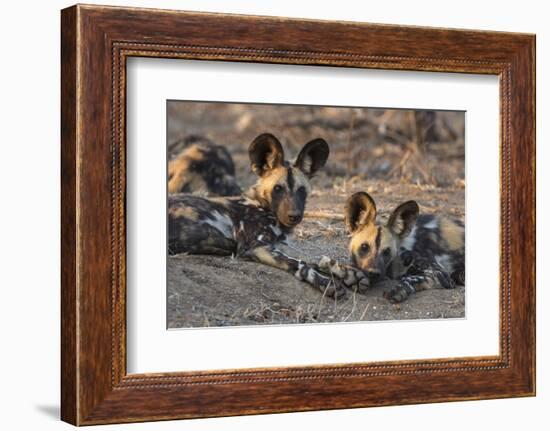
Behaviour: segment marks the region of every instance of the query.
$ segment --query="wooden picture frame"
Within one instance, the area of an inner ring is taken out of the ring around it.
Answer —
[[[535,395],[535,35],[414,27],[110,7],[77,5],[62,11],[61,39],[62,203],[62,237],[61,416],[64,421],[77,425],[376,406]],[[126,371],[125,272],[125,131],[125,60],[135,56],[403,70],[454,72],[499,75],[500,81],[501,194],[500,243],[500,355],[492,357],[471,357],[320,366],[128,375]]]

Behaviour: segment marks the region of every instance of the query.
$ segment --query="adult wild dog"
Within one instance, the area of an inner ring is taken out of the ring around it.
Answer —
[[[295,226],[302,221],[312,176],[325,165],[329,155],[329,145],[322,139],[315,139],[307,143],[299,153],[294,163],[286,161],[282,145],[275,136],[265,133],[257,137],[249,146],[249,157],[252,171],[259,176],[257,183],[239,198],[208,198],[179,194],[169,196],[168,220],[169,230],[169,253],[174,254],[178,253],[232,255],[246,258],[290,272],[299,279],[307,282],[330,296],[341,296],[346,290],[332,281],[331,277],[320,273],[317,267],[289,256],[281,250]]]
[[[369,284],[363,281],[367,274],[367,281],[372,280],[376,275],[398,281],[397,285],[384,296],[393,302],[401,302],[414,292],[434,288],[453,288],[458,284],[464,284],[465,272],[464,226],[462,222],[435,215],[419,215],[419,205],[414,201],[407,201],[393,210],[386,224],[376,223],[377,210],[375,202],[367,192],[359,192],[352,195],[347,201],[345,208],[345,224],[351,237],[349,244],[352,266],[348,267],[326,258],[320,262],[320,267],[340,278],[347,287],[368,288]]]
[[[241,190],[236,180],[234,163],[232,157],[225,147],[217,145],[207,138],[202,136],[190,135],[172,145],[180,150],[177,156],[170,160],[168,166],[168,193],[200,193],[210,196],[224,196],[241,195]]]

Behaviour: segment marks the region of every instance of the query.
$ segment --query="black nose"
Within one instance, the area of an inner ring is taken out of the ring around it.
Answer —
[[[301,220],[301,216],[299,215],[289,215],[288,218],[291,223],[297,223]]]

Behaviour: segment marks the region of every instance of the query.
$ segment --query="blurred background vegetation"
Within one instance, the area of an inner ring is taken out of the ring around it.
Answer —
[[[247,151],[248,145],[259,133],[270,132],[279,138],[288,154],[286,158],[292,158],[306,142],[317,137],[323,137],[330,145],[331,155],[324,173],[331,177],[373,179],[409,182],[415,184],[430,184],[440,187],[464,185],[464,158],[465,114],[459,111],[433,111],[390,109],[246,104],[169,101],[168,106],[168,139],[169,157],[174,157],[181,149],[181,139],[191,134],[206,136],[216,143],[227,147],[235,160],[239,182],[247,187],[254,180],[249,171]]]

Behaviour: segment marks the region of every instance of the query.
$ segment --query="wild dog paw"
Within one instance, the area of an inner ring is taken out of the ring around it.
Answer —
[[[299,268],[295,275],[301,280],[306,282],[319,289],[325,295],[329,297],[340,298],[346,296],[346,290],[339,278],[332,275],[323,273],[318,265],[309,265],[301,263]]]
[[[327,256],[325,256],[323,255],[319,261],[318,265],[320,269],[328,269],[330,268],[333,261],[332,259]]]
[[[318,288],[323,292],[323,294],[329,297],[338,299],[343,298],[347,295],[347,291],[345,286],[343,284],[341,279],[331,274],[328,275],[322,274],[318,271],[315,271],[316,275],[316,279]]]
[[[360,270],[352,270],[348,269],[346,276],[342,279],[342,283],[349,289],[355,292],[363,294],[369,290],[371,286],[371,280],[369,275]]]
[[[456,283],[455,280],[452,275],[445,271],[437,271],[435,274],[437,278],[437,280],[441,287],[445,289],[452,289],[456,287]]]
[[[465,272],[463,268],[462,270],[458,270],[454,271],[451,275],[451,277],[456,284],[464,286],[465,284]]]
[[[331,281],[326,287],[322,288],[322,289],[327,297],[338,299],[342,299],[346,297],[347,295],[347,289],[343,286],[337,281],[332,281],[331,279]]]
[[[360,269],[338,263],[337,261],[326,256],[323,256],[320,260],[318,266],[321,271],[330,275],[333,279],[337,279],[342,286],[355,292],[364,293],[368,290],[371,285],[371,275]]]
[[[401,288],[394,288],[392,289],[383,293],[383,297],[388,300],[392,303],[399,303],[404,301],[408,296]]]
[[[320,271],[321,271],[328,274],[333,274],[339,276],[340,268],[340,267],[339,263],[335,260],[327,256],[322,256],[317,265]]]
[[[408,283],[404,282],[400,282],[399,284],[388,291],[383,292],[383,297],[388,300],[392,303],[400,303],[406,300],[411,294],[415,293],[415,288]]]

